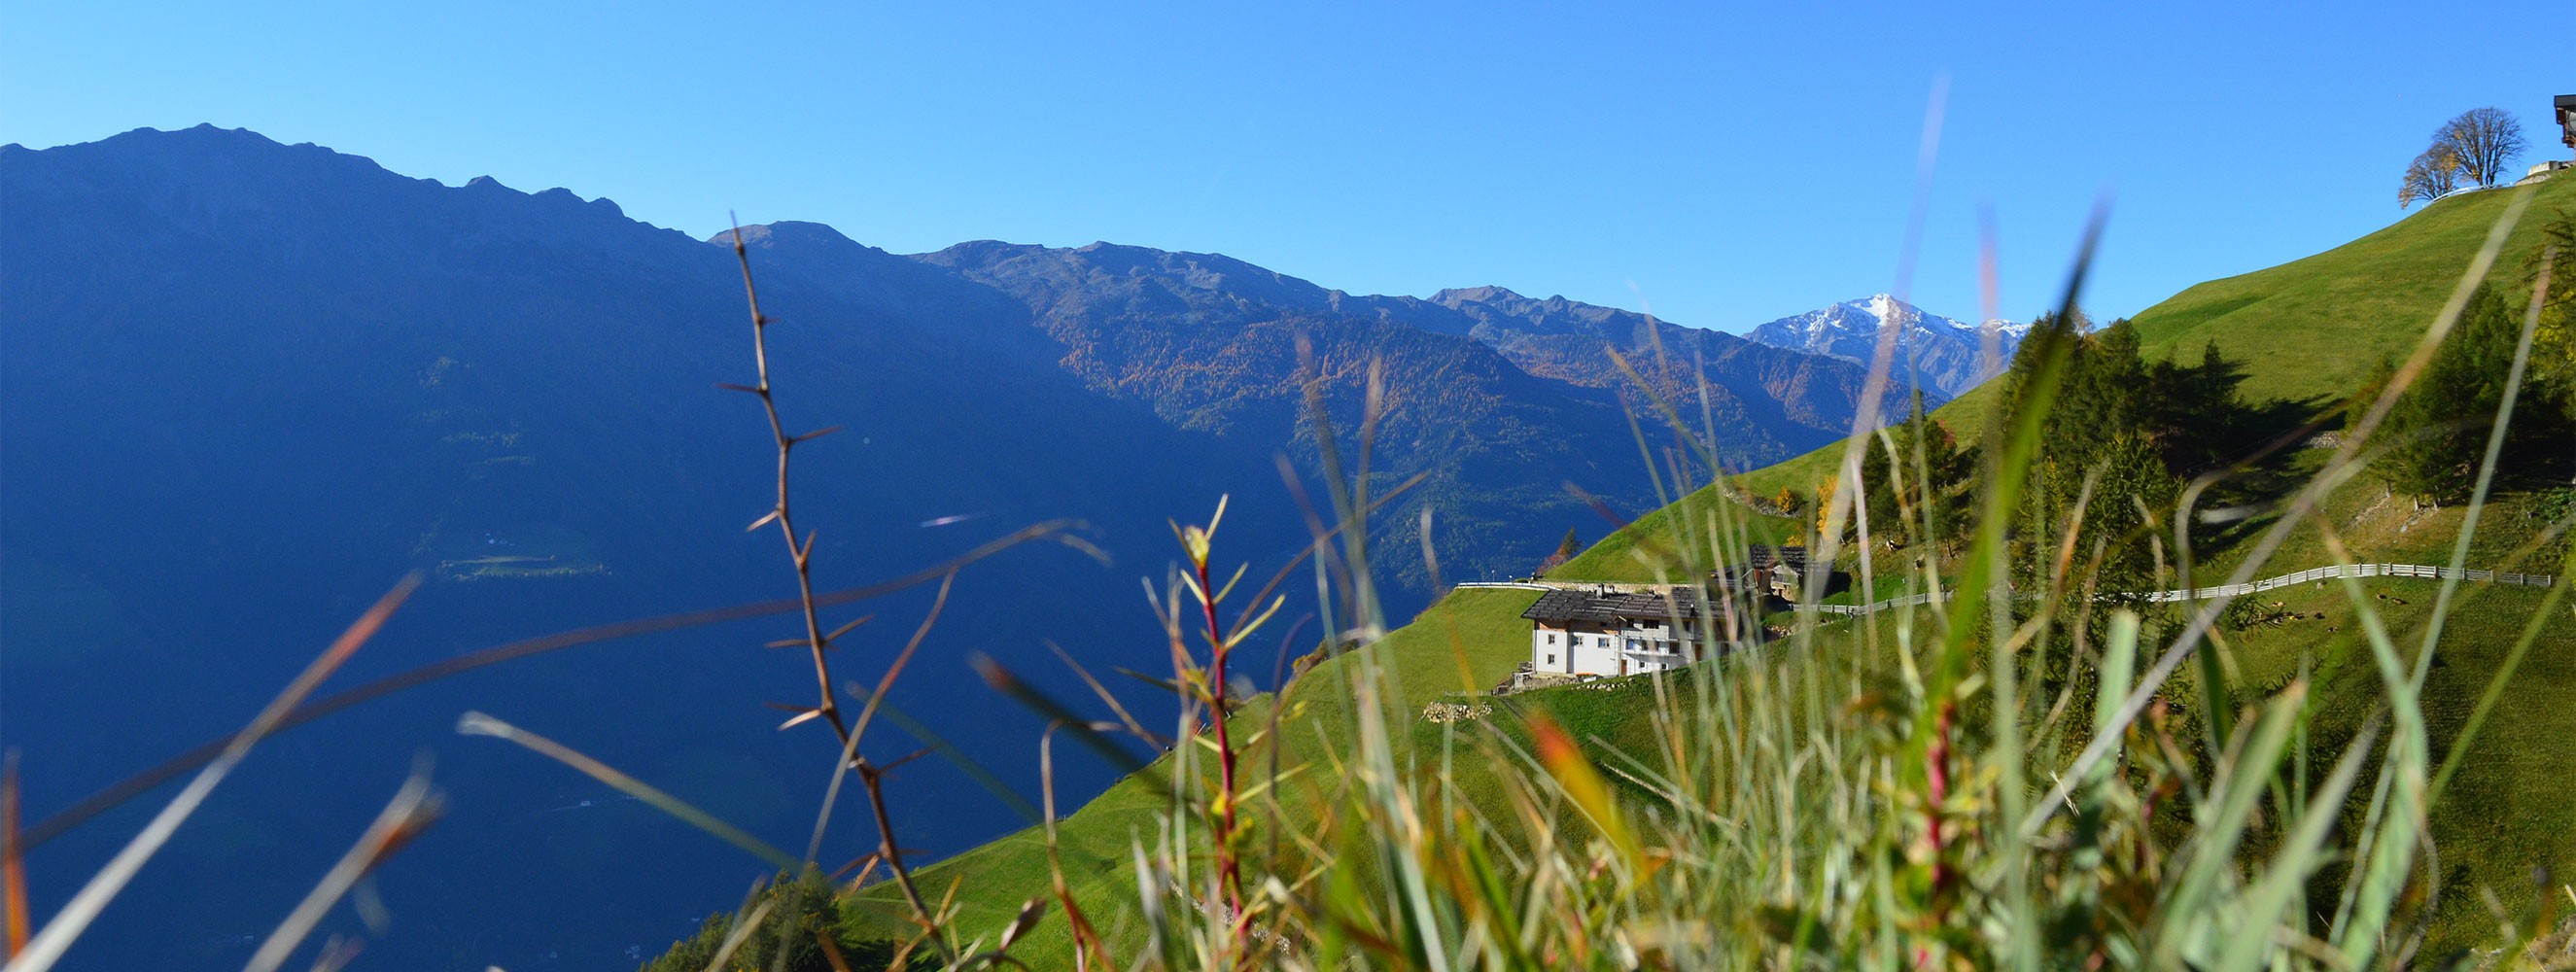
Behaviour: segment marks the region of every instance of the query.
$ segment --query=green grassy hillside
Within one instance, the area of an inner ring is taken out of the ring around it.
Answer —
[[[2442,200],[2368,236],[2298,261],[2195,285],[2133,316],[2145,357],[2194,360],[2207,342],[2244,363],[2246,379],[2240,390],[2250,399],[2280,398],[2322,412],[2336,407],[2381,359],[2410,349],[2455,286],[2513,193],[2502,189],[2463,194]],[[1662,545],[1647,536],[1670,534],[1668,514],[1656,510],[1602,541],[1594,550],[1551,573],[1557,578],[1638,581],[1654,579],[1629,551]],[[2576,212],[2576,178],[2558,178],[2540,184],[2531,207],[2511,235],[2491,279],[2520,281],[2522,255],[2539,245],[2541,225],[2564,212]],[[1805,493],[1827,480],[1841,460],[1845,445],[1840,442],[1733,479],[1742,494],[1768,499],[1784,488]],[[1931,414],[1964,443],[1981,437],[1999,387],[1991,381],[1968,391]],[[1685,499],[1697,509],[1718,501],[1714,487],[1703,487]]]
[[[1334,830],[1302,815],[1330,806],[1359,736],[1355,680],[1379,670],[1399,764],[1440,766],[1441,805],[1484,822],[1491,840],[1523,849],[1544,842],[1490,809],[1512,803],[1516,755],[1530,750],[1524,715],[1543,709],[1606,766],[1639,766],[1673,724],[1687,737],[1693,681],[1613,680],[1480,702],[1503,748],[1479,753],[1455,727],[1425,720],[1424,706],[1449,694],[1487,690],[1527,657],[1526,590],[1458,590],[1372,647],[1321,662],[1281,693],[1242,705],[1233,722],[1238,737],[1267,728],[1270,734],[1245,749],[1243,765],[1279,782],[1251,818],[1253,838],[1298,860],[1297,840]],[[2290,399],[2322,411],[2383,354],[2402,350],[2429,319],[2508,197],[2496,191],[2450,199],[2378,233],[2313,258],[2188,289],[2135,318],[2150,356],[2194,354],[2205,340],[2247,363],[2246,396]],[[2470,945],[2493,933],[2481,888],[2513,901],[2528,899],[2531,869],[2576,874],[2576,802],[2563,799],[2576,759],[2559,742],[2576,734],[2576,625],[2542,623],[2534,649],[2498,690],[2497,718],[2483,729],[2432,821],[2446,887],[2431,937],[2436,946]],[[2338,583],[2266,592],[2254,604],[2266,618],[2222,631],[2208,643],[2236,700],[2264,699],[2305,673],[2314,686],[2301,759],[2323,759],[2373,716],[2382,683],[2362,634],[2366,606],[2408,657],[2419,651],[2433,617],[2438,581],[2373,578],[2361,606]],[[1152,844],[1171,813],[1168,755],[1057,822],[1057,849],[1074,898],[1113,943],[1140,942],[1133,847]],[[1723,500],[1712,487],[1645,515],[1550,573],[1553,580],[1678,580],[1676,547],[1724,535],[1728,544],[1793,542],[1804,525]],[[2424,693],[2424,715],[2437,751],[2458,736],[2545,596],[2539,591],[2466,584],[2448,616]],[[1046,832],[1034,828],[920,870],[916,880],[964,937],[996,935],[1033,898],[1051,893]],[[2316,519],[2362,560],[2446,563],[2466,510],[2415,506],[2363,478],[2334,490]],[[2536,496],[2508,495],[2487,506],[2469,566],[2560,571],[2569,541],[2526,542],[2543,519]],[[1807,648],[1822,655],[1851,655],[1862,670],[1888,669],[1893,627],[1939,624],[1933,612],[1827,623]],[[893,886],[879,883],[843,901],[843,921],[851,937],[907,937],[909,914]],[[1840,456],[1838,447],[1738,478],[1732,488],[1757,497],[1811,488]],[[2268,576],[2334,562],[2327,531],[2311,523],[2294,532],[2255,575]],[[2272,525],[2268,514],[2241,521],[2215,542],[2199,582],[2217,583],[2248,554],[2242,539]],[[1975,390],[1935,414],[1964,439],[1976,437],[1991,406],[1992,388]],[[2555,208],[2576,208],[2576,178],[2546,188],[2512,245],[2519,250]],[[1069,957],[1072,937],[1059,917],[1027,934],[1018,956]],[[1776,714],[1789,737],[1832,708],[1813,698]],[[2323,454],[2308,450],[2278,462],[2283,482],[2314,476]],[[2358,829],[2365,791],[2354,795],[2344,827]],[[1613,785],[1638,798],[1638,780],[1621,772]]]
[[[2193,359],[2211,341],[2245,368],[2244,396],[2288,400],[2310,415],[2337,408],[2379,360],[2411,349],[2469,264],[2513,194],[2490,190],[2447,199],[2369,236],[2303,260],[2191,287],[2134,317],[2147,358]],[[2576,734],[2576,632],[2563,618],[2542,628],[2531,652],[2499,690],[2496,719],[2467,753],[2455,785],[2465,797],[2444,803],[2433,824],[2453,894],[2438,916],[2436,941],[2463,943],[2493,931],[2477,889],[2515,896],[2536,865],[2554,874],[2576,873],[2576,808],[2563,781],[2576,777],[2576,756],[2557,743]],[[2243,697],[2267,696],[2307,669],[2315,675],[2319,738],[2354,732],[2381,696],[2356,608],[2339,584],[2270,591],[2256,601],[2268,622],[2225,633],[2216,643],[2229,687]],[[2460,730],[2544,596],[2535,590],[2464,584],[2445,626],[2425,690],[2426,717],[2439,745]],[[2418,506],[2363,476],[2332,492],[2319,518],[2359,560],[2447,564],[2466,508]],[[1740,524],[1744,535],[1786,535],[1798,525],[1723,501],[1714,485],[1648,514],[1551,573],[1552,579],[1649,580],[1672,571],[1675,520]],[[2568,540],[2534,546],[2529,539],[2549,519],[2535,494],[2506,493],[2485,507],[2469,567],[2563,573]],[[2424,642],[2440,583],[2426,579],[2367,580],[2373,606],[2410,661]],[[2542,184],[2490,279],[2519,283],[2543,225],[2576,208],[2576,178]],[[1840,444],[1736,478],[1725,487],[1737,495],[1768,499],[1784,488],[1805,494],[1829,479],[1843,452]],[[2311,523],[2294,530],[2254,576],[2269,576],[2336,562],[2323,530]],[[2219,583],[2250,553],[2246,540],[2274,524],[2264,515],[2240,522],[2211,541],[2199,583]],[[2000,389],[1989,383],[1933,413],[1964,441],[1982,433]],[[2282,483],[2304,481],[2318,472],[2325,453],[2307,449],[2277,460],[2270,474]]]
[[[1489,690],[1529,657],[1530,624],[1519,617],[1538,594],[1518,589],[1458,589],[1366,651],[1325,659],[1293,682],[1279,698],[1263,697],[1239,708],[1232,724],[1238,734],[1261,730],[1278,714],[1278,727],[1259,746],[1247,748],[1241,765],[1266,775],[1275,763],[1291,787],[1345,758],[1355,737],[1349,681],[1372,664],[1382,666],[1391,693],[1384,706],[1390,727],[1416,727],[1425,704],[1445,694]],[[1168,802],[1166,778],[1173,761],[1167,756],[1120,782],[1058,823],[1059,855],[1077,901],[1108,932],[1133,911],[1137,897],[1130,845],[1140,838],[1150,842]],[[958,929],[968,934],[998,932],[1034,896],[1051,893],[1044,830],[1033,827],[920,870],[915,879],[928,897],[953,896]],[[909,915],[898,889],[880,882],[848,901],[844,921],[853,938],[909,937]],[[1063,921],[1051,921],[1032,932],[1025,955],[1070,955],[1071,940]],[[1303,829],[1312,821],[1281,820],[1277,827]],[[1291,810],[1308,804],[1289,799]]]
[[[2576,628],[2562,608],[2500,688],[2495,713],[2464,758],[2452,791],[2433,817],[2433,832],[2449,887],[2436,924],[2437,940],[2465,944],[2495,928],[2477,889],[2490,888],[2509,899],[2528,890],[2535,866],[2555,875],[2576,874],[2576,800],[2568,799],[2576,757],[2564,743],[2576,734]],[[2234,691],[2259,696],[2278,690],[2307,666],[2314,680],[2319,740],[2343,738],[2364,722],[2382,696],[2356,608],[2338,583],[2279,588],[2252,598],[2270,621],[2223,635],[2218,656]],[[2331,493],[2317,516],[2294,529],[2256,577],[2336,562],[2320,522],[2359,560],[2445,565],[2465,521],[2466,506],[2420,507],[2364,477]],[[2437,747],[2456,737],[2546,595],[2538,589],[2462,583],[2444,625],[2424,688],[2425,716]],[[2473,568],[2568,574],[2569,538],[2535,544],[2532,537],[2552,516],[2531,493],[2504,496],[2484,507],[2466,561]],[[2409,663],[2420,653],[2441,585],[2432,579],[2376,578],[2364,582],[2372,606]],[[2215,556],[2199,582],[2223,583],[2252,546],[2239,543]],[[2292,470],[2300,479],[2316,473],[2324,452],[2308,449]],[[2238,536],[2269,528],[2273,519],[2263,516],[2237,527]]]
[[[1548,572],[1551,580],[1594,580],[1644,583],[1685,581],[1687,577],[1678,570],[1677,545],[1688,543],[1703,549],[1712,531],[1732,542],[1772,545],[1797,542],[1802,524],[1789,518],[1762,514],[1739,504],[1720,501],[1713,486],[1690,494],[1671,506],[1649,512]]]
[[[2147,352],[2195,353],[2208,341],[2247,365],[2246,394],[2330,405],[2349,395],[2376,362],[2410,348],[2459,280],[2514,192],[2501,189],[2452,196],[2377,232],[2315,256],[2258,271],[2195,285],[2133,317]],[[2540,245],[2540,227],[2562,211],[2576,212],[2576,179],[2558,178],[2544,182],[2508,242],[2493,278],[2521,281],[2523,255]]]

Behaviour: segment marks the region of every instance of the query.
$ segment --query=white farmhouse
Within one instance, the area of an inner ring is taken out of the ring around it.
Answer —
[[[1557,589],[1543,594],[1522,616],[1533,621],[1531,669],[1535,674],[1577,677],[1616,676],[1673,669],[1705,657],[1700,595],[1685,589],[1670,594],[1614,592],[1602,589]]]
[[[1625,675],[1668,670],[1706,658],[1711,631],[1723,642],[1760,640],[1759,616],[1784,608],[1801,597],[1808,563],[1804,546],[1750,546],[1743,562],[1713,573],[1705,589],[1673,588],[1655,592],[1622,592],[1606,585],[1548,590],[1521,617],[1533,621],[1532,650],[1528,672],[1540,682]],[[1828,588],[1844,580],[1839,573],[1827,572]]]

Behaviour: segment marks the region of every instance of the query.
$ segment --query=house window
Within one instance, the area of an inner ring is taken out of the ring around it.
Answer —
[[[1545,643],[1552,646],[1556,643],[1556,634],[1549,634],[1545,636]]]
[[[1546,664],[1552,666],[1557,664],[1557,656],[1554,654],[1549,654],[1545,656],[1546,658]]]

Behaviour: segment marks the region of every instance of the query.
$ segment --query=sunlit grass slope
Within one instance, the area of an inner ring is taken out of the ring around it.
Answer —
[[[2513,194],[2501,188],[2447,198],[2368,236],[2301,260],[2193,286],[2133,316],[2145,358],[2195,361],[2207,342],[2245,365],[2244,395],[2252,399],[2282,398],[2321,412],[2336,407],[2380,360],[2411,347],[2450,293]],[[2523,256],[2539,245],[2541,226],[2564,212],[2576,212],[2576,178],[2556,178],[2540,184],[2532,205],[2510,237],[2492,278],[2520,281]],[[1551,575],[1563,579],[1645,580],[1625,552],[1645,542],[1637,534],[1668,531],[1666,513],[1656,510],[1595,546],[1606,555],[1578,557]],[[1806,494],[1828,479],[1841,460],[1843,442],[1733,478],[1743,495],[1768,499],[1784,488]],[[1972,389],[1931,413],[1964,443],[1981,437],[2000,388],[1991,382]],[[1717,486],[1692,492],[1685,502],[1702,505],[1717,501]]]
[[[2246,363],[2246,394],[2332,405],[2351,393],[2377,361],[2410,348],[2456,284],[2512,196],[2512,190],[2498,189],[2453,196],[2361,239],[2302,260],[2193,286],[2134,316],[2148,358],[2169,350],[2178,356],[2196,355],[2204,344],[2214,341],[2223,352]],[[2576,212],[2576,179],[2556,178],[2540,184],[2531,206],[2507,243],[2492,279],[2521,281],[2523,257],[2540,244],[2540,227],[2563,211]]]
[[[1348,754],[1354,737],[1349,682],[1362,664],[1380,664],[1396,693],[1384,702],[1390,726],[1414,726],[1425,704],[1445,694],[1490,689],[1528,659],[1529,626],[1519,615],[1537,598],[1536,592],[1512,589],[1464,589],[1452,593],[1368,650],[1325,659],[1294,681],[1281,698],[1263,697],[1239,708],[1233,724],[1238,732],[1260,731],[1278,711],[1279,727],[1259,746],[1248,749],[1241,764],[1256,775],[1267,775],[1274,753],[1288,789],[1310,782]],[[1059,855],[1076,900],[1106,932],[1133,915],[1137,898],[1130,847],[1140,838],[1150,843],[1168,796],[1164,779],[1173,761],[1167,756],[1117,784],[1058,823]],[[1044,830],[1034,827],[919,870],[915,879],[928,897],[954,894],[958,929],[968,934],[1002,929],[1034,895],[1051,894]],[[844,917],[855,937],[909,937],[905,906],[893,884],[879,883],[848,902]],[[1072,940],[1060,919],[1032,931],[1024,956],[1070,956]],[[1281,828],[1305,827],[1311,821],[1283,820]],[[1308,803],[1286,798],[1282,805],[1294,811]],[[1074,746],[1070,739],[1058,739],[1059,752]],[[1170,725],[1148,725],[1168,733]]]
[[[1671,566],[1679,561],[1674,552],[1675,536],[1706,537],[1713,520],[1719,536],[1746,536],[1749,543],[1770,544],[1793,542],[1800,534],[1800,523],[1789,518],[1760,514],[1739,504],[1720,502],[1714,487],[1704,487],[1670,506],[1648,512],[1548,573],[1550,580],[1590,580],[1643,583],[1688,581]]]
[[[2495,932],[2478,888],[2491,888],[2510,901],[2527,892],[2536,866],[2556,875],[2576,874],[2576,801],[2567,800],[2568,781],[2576,777],[2576,704],[2576,626],[2563,611],[2543,624],[2532,647],[2502,686],[2495,713],[2468,751],[2431,824],[2449,895],[2438,910],[2434,942],[2465,945]],[[2320,745],[2337,745],[2368,718],[2382,696],[2355,605],[2340,584],[2279,588],[2252,597],[2271,623],[2220,634],[2219,655],[2235,692],[2260,696],[2280,689],[2307,667],[2313,674]],[[2360,561],[2446,565],[2468,515],[2466,506],[2421,507],[2364,477],[2331,493],[2316,517],[2293,530],[2257,577],[2337,562],[2320,522]],[[2502,667],[2545,596],[2536,589],[2462,582],[2443,628],[2424,688],[2425,718],[2436,746],[2447,747]],[[2471,568],[2566,575],[2569,539],[2533,543],[2545,523],[2528,495],[2507,495],[2484,506],[2465,563]],[[2434,580],[2381,578],[2365,581],[2370,602],[2408,663],[2419,656],[2442,584]],[[2223,583],[2251,550],[2239,543],[2212,559],[2195,582]],[[2296,475],[2313,475],[2325,451],[2309,449],[2298,458]],[[2240,534],[2270,528],[2268,515],[2240,526]],[[2358,807],[2348,825],[2359,826]]]

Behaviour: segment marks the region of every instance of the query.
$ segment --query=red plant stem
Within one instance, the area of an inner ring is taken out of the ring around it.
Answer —
[[[1939,710],[1926,751],[1926,815],[1927,839],[1932,860],[1933,875],[1931,904],[1936,922],[1945,920],[1946,906],[1941,896],[1952,882],[1953,874],[1946,859],[1941,809],[1946,798],[1949,779],[1950,738],[1956,702],[1944,700]],[[1917,970],[1930,969],[1933,960],[1931,946],[1927,944],[1916,948],[1914,965]]]
[[[1230,740],[1227,715],[1227,662],[1230,653],[1216,612],[1215,593],[1204,557],[1195,564],[1206,627],[1212,650],[1209,672],[1211,708],[1219,753],[1221,798],[1216,851],[1236,939],[1240,938],[1247,917],[1242,903],[1240,866],[1231,847],[1237,829],[1236,786],[1237,754]]]
[[[1927,748],[1927,827],[1934,868],[1934,886],[1936,894],[1949,885],[1953,876],[1945,855],[1941,808],[1946,799],[1950,750],[1949,742],[1955,710],[1955,702],[1945,702],[1937,716],[1933,739]]]

